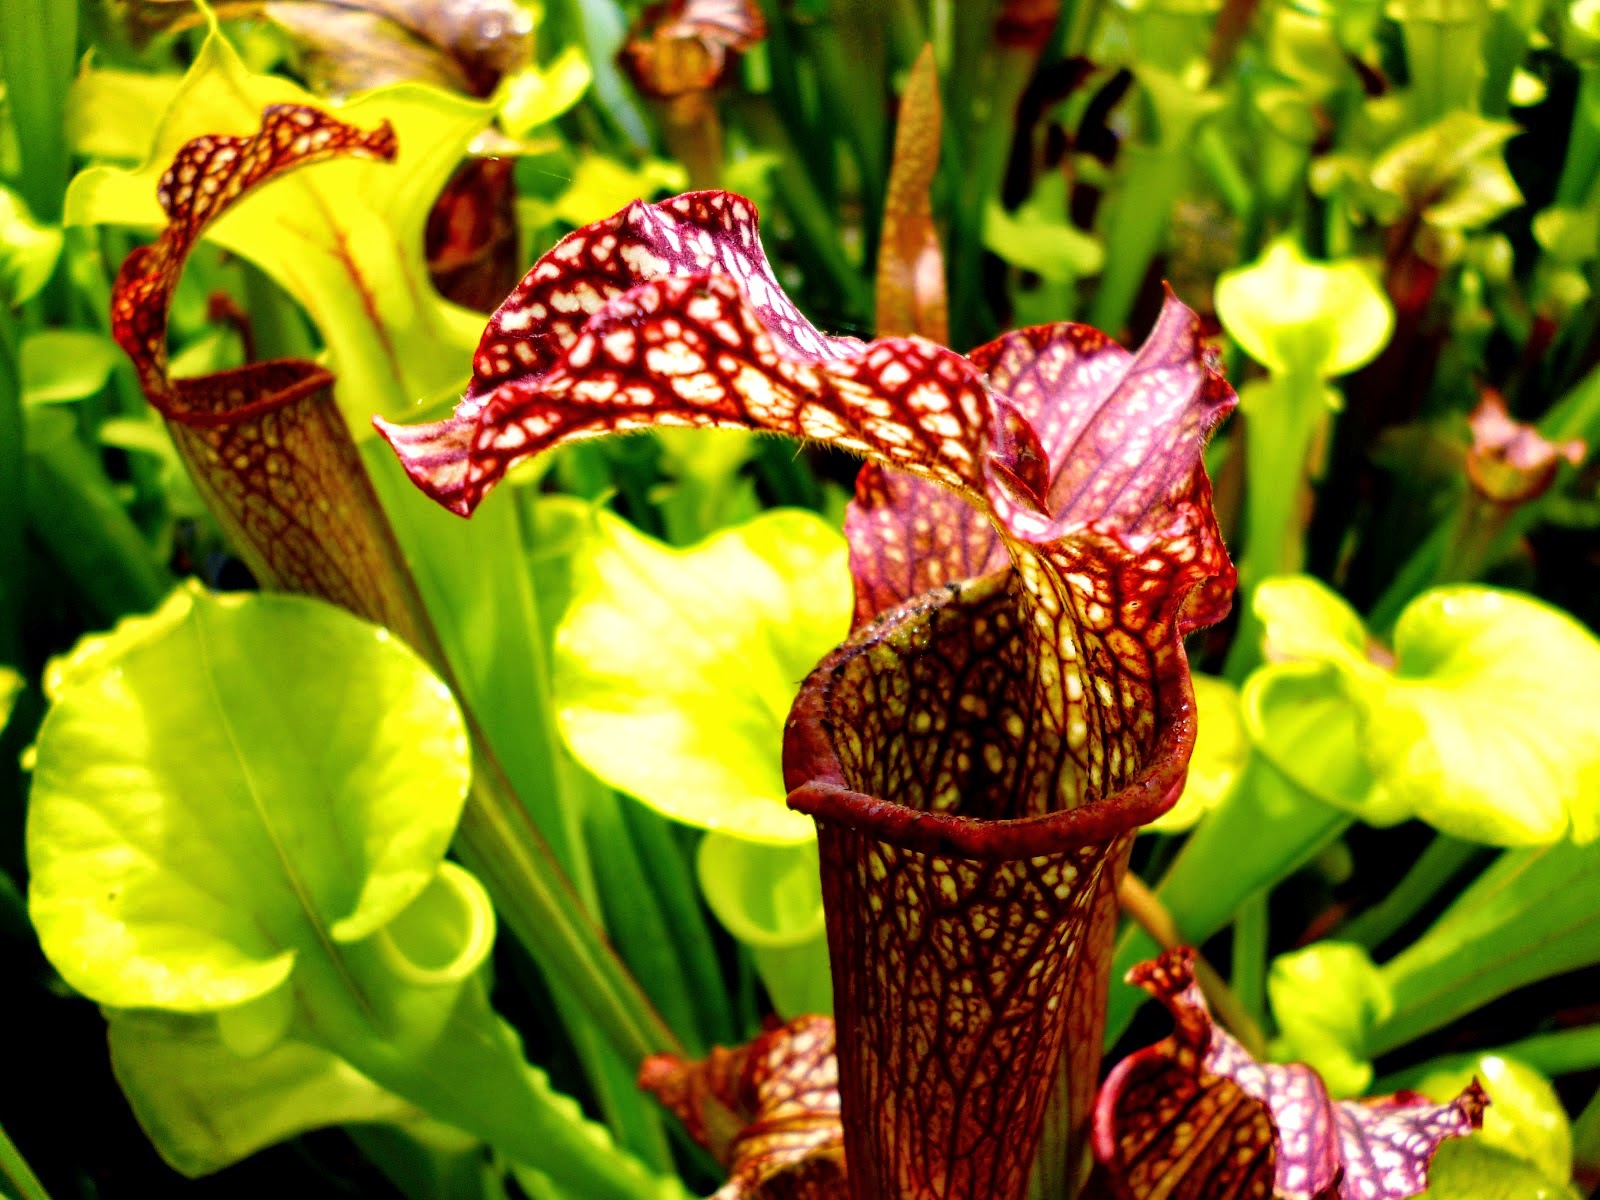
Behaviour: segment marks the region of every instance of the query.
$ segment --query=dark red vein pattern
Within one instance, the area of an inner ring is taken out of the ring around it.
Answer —
[[[1090,917],[1133,828],[1164,811],[1180,789],[1193,741],[1193,706],[1181,634],[1225,613],[1233,574],[1215,525],[1200,452],[1234,397],[1201,348],[1195,316],[1170,298],[1148,343],[1133,355],[1083,326],[1052,326],[1011,334],[965,358],[916,336],[861,342],[827,338],[804,321],[773,281],[748,202],[724,193],[695,193],[655,206],[639,204],[573,235],[546,254],[490,322],[468,393],[452,421],[413,430],[380,424],[416,481],[448,507],[466,514],[514,462],[567,439],[657,424],[729,425],[816,438],[871,458],[849,520],[859,628],[808,680],[788,722],[784,760],[791,805],[818,818],[839,1030],[839,1066],[852,1194],[860,1200],[1020,1197],[1057,1072],[1072,988],[1074,1041],[1098,1040],[1099,1002],[1112,925]],[[1093,1057],[1074,1052],[1066,1063],[1093,1073]],[[1089,1082],[1068,1078],[1081,1105]]]
[[[844,1194],[845,1175],[833,1022],[825,1017],[807,1016],[770,1031],[738,1050],[716,1049],[702,1062],[691,1063],[667,1054],[647,1059],[640,1072],[639,1083],[682,1120],[689,1134],[729,1169],[729,1181],[711,1200],[836,1200]]]
[[[193,379],[172,380],[168,372],[167,327],[169,307],[185,262],[207,225],[249,192],[298,167],[346,154],[391,160],[397,144],[388,124],[366,133],[308,106],[280,105],[265,109],[259,131],[251,136],[204,136],[184,144],[158,185],[158,196],[170,222],[155,243],[132,251],[119,272],[112,300],[113,335],[132,360],[146,396],[163,417],[199,489],[231,542],[263,585],[319,596],[393,629],[426,654],[433,644],[408,572],[372,489],[348,428],[331,394],[332,374],[308,360],[278,360]]]
[[[1475,1080],[1457,1100],[1441,1106],[1411,1092],[1365,1101],[1332,1101],[1319,1075],[1304,1064],[1260,1064],[1213,1022],[1193,977],[1193,952],[1185,948],[1134,969],[1128,980],[1146,988],[1170,1010],[1177,1027],[1172,1037],[1126,1058],[1107,1079],[1095,1114],[1095,1149],[1114,1193],[1129,1200],[1229,1200],[1246,1197],[1279,1200],[1403,1200],[1426,1190],[1428,1165],[1443,1139],[1465,1136],[1480,1126],[1486,1098]]]

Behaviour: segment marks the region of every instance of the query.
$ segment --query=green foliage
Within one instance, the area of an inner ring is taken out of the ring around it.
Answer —
[[[315,601],[273,596],[216,597],[185,587],[155,613],[88,640],[50,669],[51,709],[40,732],[28,830],[32,918],[49,958],[70,984],[110,1009],[114,1063],[136,1113],[167,1160],[188,1173],[211,1171],[283,1136],[329,1121],[396,1119],[422,1111],[467,1130],[524,1163],[611,1197],[670,1196],[523,1062],[516,1038],[489,1008],[480,968],[493,942],[494,911],[474,877],[442,859],[465,798],[469,771],[465,726],[447,689],[392,635]]]
[[[843,539],[817,517],[803,512],[772,512],[685,550],[675,550],[640,534],[612,515],[597,511],[595,533],[574,562],[575,590],[555,642],[554,689],[561,730],[577,756],[596,775],[674,819],[758,843],[793,844],[812,840],[812,821],[785,808],[780,757],[782,728],[796,685],[848,629],[851,602]]]
[[[1197,673],[1193,678],[1198,720],[1198,731],[1183,794],[1174,808],[1144,828],[1155,832],[1176,833],[1190,829],[1228,796],[1246,763],[1250,750],[1243,723],[1238,690],[1228,681]]]
[[[1456,1094],[1469,1079],[1476,1076],[1490,1091],[1496,1102],[1485,1115],[1483,1128],[1473,1140],[1484,1148],[1492,1147],[1534,1165],[1551,1185],[1563,1185],[1572,1177],[1573,1143],[1570,1121],[1551,1082],[1528,1065],[1500,1055],[1487,1054],[1425,1074],[1415,1085],[1417,1090],[1438,1100]]]
[[[1359,1096],[1366,1092],[1373,1079],[1373,1069],[1362,1050],[1368,1029],[1388,1015],[1393,1005],[1379,973],[1361,947],[1333,942],[1318,942],[1305,949],[1278,957],[1272,964],[1267,985],[1273,1011],[1284,1042],[1273,1055],[1283,1061],[1302,1061],[1316,1068],[1334,1096]],[[1446,1101],[1460,1092],[1459,1088],[1437,1098]]]
[[[30,213],[22,197],[10,189],[0,185],[0,280],[5,286],[4,297],[9,305],[21,304],[36,295],[52,274],[61,251],[63,239],[60,229],[38,223]]]
[[[1599,701],[1600,643],[1567,615],[1524,595],[1467,585],[1430,591],[1408,606],[1396,627],[1392,669],[1369,656],[1369,639],[1356,614],[1319,583],[1300,577],[1263,583],[1256,603],[1273,663],[1257,672],[1246,687],[1245,707],[1255,740],[1278,766],[1315,793],[1380,825],[1417,817],[1454,836],[1501,845],[1550,842],[1567,835],[1584,842],[1596,836],[1595,798],[1600,788],[1600,743],[1588,715]]]
[[[373,412],[404,415],[417,400],[452,390],[463,377],[482,323],[475,315],[439,297],[429,281],[422,236],[430,207],[467,148],[494,116],[491,107],[423,84],[401,84],[371,92],[341,108],[341,119],[366,130],[390,121],[399,139],[399,156],[393,164],[344,159],[277,181],[216,223],[207,238],[258,266],[306,311],[325,340],[352,429],[366,430]],[[80,173],[68,191],[65,220],[70,225],[129,225],[150,229],[165,223],[156,201],[156,183],[181,144],[200,135],[253,133],[267,104],[315,102],[315,97],[285,78],[253,72],[214,27],[163,110],[150,105],[162,97],[119,77],[86,79],[95,103],[140,113],[137,126],[125,115],[130,139],[145,133],[140,167],[97,166]]]
[[[1395,321],[1391,304],[1368,270],[1355,261],[1321,265],[1307,260],[1292,239],[1276,241],[1257,263],[1222,274],[1216,285],[1217,313],[1231,337],[1274,375],[1326,379],[1348,373],[1370,361],[1388,341]]]
[[[255,1000],[282,986],[301,956],[370,937],[412,903],[432,881],[460,813],[468,776],[464,728],[450,696],[395,639],[328,608],[299,600],[218,598],[183,588],[151,617],[128,620],[113,634],[87,641],[51,670],[52,711],[41,730],[29,825],[31,912],[45,948],[70,984],[107,1005],[202,1013]],[[271,653],[292,638],[321,669],[307,673],[304,659]]]
[[[1190,641],[1199,731],[1183,795],[1131,858],[1182,936],[1224,961],[1274,1057],[1307,1060],[1341,1096],[1410,1083],[1444,1100],[1476,1072],[1494,1099],[1482,1135],[1441,1150],[1428,1197],[1575,1196],[1570,1128],[1542,1070],[1570,1089],[1600,1058],[1562,976],[1600,961],[1593,880],[1600,827],[1600,649],[1593,634],[1600,323],[1600,5],[1285,2],[1213,3],[1062,4],[1054,29],[1000,39],[993,17],[1053,5],[824,2],[762,5],[767,39],[742,52],[679,26],[672,52],[720,67],[711,88],[664,98],[628,78],[634,5],[611,0],[395,5],[221,5],[113,4],[79,27],[76,6],[26,0],[0,35],[0,728],[0,919],[27,893],[39,939],[66,986],[104,1006],[116,1079],[159,1152],[185,1175],[209,1173],[313,1128],[353,1124],[357,1148],[412,1196],[496,1200],[508,1164],[531,1196],[676,1196],[663,1120],[585,1012],[585,981],[535,975],[511,948],[497,986],[537,1052],[615,1141],[549,1088],[487,998],[496,916],[475,877],[445,860],[468,778],[463,720],[446,688],[392,638],[305,600],[211,595],[193,581],[238,578],[203,499],[107,338],[110,281],[125,254],[162,223],[155,182],[190,137],[252,133],[266,103],[316,103],[363,130],[393,122],[398,161],[321,163],[247,197],[194,257],[172,310],[172,374],[183,378],[292,354],[326,363],[350,429],[435,408],[461,391],[485,318],[448,299],[452,271],[485,269],[487,304],[562,235],[642,197],[718,185],[755,197],[776,276],[819,329],[867,338],[893,114],[912,58],[933,42],[948,116],[932,204],[958,350],[1015,326],[1088,316],[1127,345],[1137,341],[1166,281],[1208,319],[1242,406],[1208,457],[1241,583],[1237,624]],[[367,463],[445,648],[457,691],[550,853],[512,873],[597,922],[690,1053],[832,1003],[813,823],[784,806],[783,725],[799,683],[850,628],[851,596],[838,525],[851,478],[837,460],[743,434],[666,430],[615,446],[588,442],[518,470],[519,487],[466,526],[417,497],[382,453]],[[1532,475],[1533,428],[1564,446],[1538,493],[1510,503],[1476,485],[1490,458]],[[13,989],[45,1013],[72,1013],[18,945],[0,943]],[[57,1200],[84,1195],[70,1112],[41,1170]],[[480,16],[516,10],[533,32],[484,43],[503,70],[466,79]],[[439,201],[463,161],[502,158],[503,187]],[[18,842],[29,774],[10,765],[35,734],[41,683],[53,701],[36,735],[26,878]],[[1380,1080],[1428,1034],[1474,1051]],[[1492,388],[1511,422],[1497,445],[1466,420]],[[1158,947],[1125,921],[1113,977]],[[1108,1011],[1114,1036],[1143,998],[1116,983]],[[32,1175],[0,1133],[0,1190]],[[23,1141],[30,1093],[14,1087],[0,1114]],[[41,1070],[69,1016],[39,1030]],[[362,71],[407,81],[363,91]]]
[[[94,395],[105,386],[114,368],[121,360],[121,352],[109,338],[99,334],[77,330],[42,330],[25,338],[20,348],[20,372],[23,404],[46,404],[80,400]]]

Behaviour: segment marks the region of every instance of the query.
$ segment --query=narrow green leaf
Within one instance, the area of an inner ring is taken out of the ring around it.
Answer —
[[[51,0],[8,0],[5,20],[0,22],[0,60],[6,92],[6,100],[22,163],[21,188],[30,208],[46,221],[58,220],[70,161],[61,133],[67,93],[76,65],[79,5]]]
[[[1368,1047],[1375,1056],[1402,1045],[1517,988],[1600,961],[1600,926],[1592,880],[1600,865],[1600,841],[1579,845],[1564,840],[1553,845],[1518,848],[1503,852],[1413,944],[1383,966],[1382,973],[1394,1001],[1393,1012],[1372,1031]]]
[[[172,578],[128,515],[96,456],[80,440],[71,413],[55,407],[36,407],[26,411],[24,492],[29,530],[71,580],[98,620],[108,624],[123,615],[147,611],[158,603],[172,585]]]

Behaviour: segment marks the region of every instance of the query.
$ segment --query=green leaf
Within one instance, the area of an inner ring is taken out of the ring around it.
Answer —
[[[1254,673],[1243,692],[1246,723],[1256,744],[1279,766],[1324,800],[1350,809],[1374,825],[1418,818],[1455,837],[1497,845],[1544,844],[1568,835],[1585,842],[1600,833],[1600,733],[1590,716],[1600,705],[1600,641],[1565,613],[1519,593],[1469,585],[1431,590],[1407,607],[1396,628],[1392,671],[1366,657],[1366,634],[1344,602],[1312,580],[1296,579],[1264,582],[1257,603],[1269,658],[1280,658]]]
[[[418,1115],[419,1110],[375,1084],[331,1052],[299,1040],[284,1040],[255,1057],[241,1058],[221,1039],[215,1019],[146,1010],[110,1012],[109,1037],[113,1069],[138,1121],[166,1163],[190,1178],[214,1172],[288,1137],[331,1124],[401,1120]]]
[[[1534,1165],[1545,1177],[1547,1183],[1564,1184],[1571,1178],[1573,1163],[1573,1136],[1570,1122],[1556,1090],[1542,1074],[1522,1062],[1499,1055],[1484,1054],[1430,1072],[1412,1086],[1416,1090],[1436,1100],[1453,1096],[1475,1076],[1484,1085],[1493,1102],[1475,1139],[1484,1146],[1493,1147]]]
[[[592,82],[592,71],[580,45],[568,45],[547,65],[532,64],[506,77],[502,82],[498,98],[501,125],[509,136],[521,139],[535,129],[552,121],[577,103]]]
[[[481,966],[493,940],[493,909],[476,878],[442,859],[464,801],[470,764],[463,721],[444,685],[392,634],[315,600],[272,594],[214,597],[190,586],[151,617],[131,620],[52,666],[46,683],[55,700],[41,728],[27,832],[34,923],[47,956],[68,981],[102,1004],[167,1010],[207,1017],[221,1046],[245,1063],[302,1040],[337,1057],[376,1086],[597,1200],[680,1200],[677,1182],[652,1176],[524,1061],[516,1036],[489,1005]],[[169,1078],[145,1097],[162,1110],[145,1123],[185,1127],[168,1106],[184,1100]],[[225,1093],[193,1094],[199,1122],[224,1121]]]
[[[1272,964],[1267,985],[1273,1014],[1281,1033],[1281,1044],[1273,1047],[1273,1057],[1281,1061],[1301,1061],[1316,1069],[1335,1098],[1363,1095],[1373,1079],[1373,1071],[1364,1044],[1371,1025],[1387,1016],[1392,1004],[1381,976],[1363,948],[1349,943],[1318,942],[1301,950],[1279,956]],[[1447,1102],[1465,1089],[1466,1079],[1460,1088],[1442,1098]]]
[[[1317,662],[1288,662],[1257,669],[1245,683],[1242,707],[1250,740],[1257,750],[1304,791],[1326,803],[1354,812],[1373,824],[1386,825],[1405,819],[1406,813],[1382,810],[1375,805],[1373,773],[1357,749],[1362,743],[1361,712],[1348,697],[1334,668]]]
[[[1104,250],[1096,238],[1069,224],[1065,174],[1058,171],[1046,173],[1025,202],[1013,215],[995,200],[986,209],[982,235],[984,246],[1012,265],[1035,272],[1048,281],[1068,283],[1099,272],[1104,266]]]
[[[63,237],[61,229],[36,222],[21,197],[9,188],[0,185],[0,304],[7,306],[19,305],[37,294],[49,279],[62,249]]]
[[[1192,827],[1227,796],[1244,767],[1250,748],[1241,713],[1239,693],[1232,684],[1222,679],[1196,673],[1192,678],[1198,716],[1196,740],[1183,793],[1175,806],[1144,829],[1165,833],[1181,832]]]
[[[598,153],[585,151],[578,159],[570,184],[551,205],[533,200],[521,201],[522,206],[540,210],[534,213],[541,224],[557,219],[581,227],[612,213],[636,199],[648,199],[662,192],[679,192],[688,186],[688,175],[680,164],[649,157],[634,169]]]
[[[1373,163],[1370,179],[1376,188],[1396,197],[1439,230],[1462,231],[1481,228],[1524,202],[1504,159],[1504,145],[1522,130],[1514,123],[1487,119],[1473,112],[1457,111],[1393,144]]]
[[[708,905],[729,932],[747,945],[774,948],[791,948],[817,938],[825,930],[816,843],[793,845],[766,845],[719,833],[710,833],[701,841],[697,859],[698,874]]]
[[[852,598],[844,541],[837,531],[809,512],[779,509],[682,551],[668,548],[605,512],[597,513],[596,537],[577,555],[575,596],[557,633],[553,687],[561,729],[579,760],[595,774],[670,818],[757,842],[795,844],[814,837],[811,818],[787,810],[781,765],[782,729],[799,684],[848,630]]]
[[[660,429],[653,434],[660,446],[660,468],[671,479],[652,492],[670,543],[680,545],[698,541],[711,531],[753,519],[763,510],[753,479],[744,469],[760,448],[757,436],[740,430]]]
[[[1268,660],[1307,659],[1344,665],[1362,661],[1369,638],[1359,615],[1338,594],[1310,576],[1286,576],[1263,581],[1251,602],[1263,626],[1263,653]]]
[[[386,632],[320,602],[285,596],[220,597],[193,587],[176,591],[153,617],[129,619],[107,636],[90,640],[50,674],[53,704],[41,728],[27,830],[33,919],[46,953],[70,984],[105,1004],[205,1013],[257,998],[283,984],[300,954],[331,941],[355,942],[389,923],[431,884],[459,817],[469,774],[465,731],[452,697],[415,654]]]
[[[1600,729],[1593,716],[1600,708],[1600,641],[1564,612],[1516,592],[1463,586],[1431,590],[1405,609],[1396,628],[1397,681],[1366,699],[1367,751],[1381,789],[1439,829],[1465,839],[1508,845],[1554,841],[1569,830],[1575,841],[1587,842],[1600,833]]]
[[[1394,1012],[1373,1031],[1370,1047],[1377,1054],[1399,1047],[1519,987],[1600,962],[1600,922],[1596,922],[1596,897],[1590,884],[1600,866],[1600,840],[1583,845],[1563,840],[1547,846],[1518,847],[1501,853],[1454,901],[1425,934],[1383,966],[1382,971],[1394,1004]]]
[[[150,150],[152,135],[182,86],[180,76],[108,69],[85,69],[73,82],[68,99],[66,135],[75,154],[88,158],[138,164]]]
[[[1345,374],[1372,360],[1389,340],[1395,318],[1387,296],[1367,268],[1358,262],[1315,263],[1304,258],[1294,240],[1282,239],[1274,243],[1257,262],[1226,272],[1218,279],[1215,298],[1218,315],[1230,336],[1252,357],[1277,375],[1301,375],[1324,379]]]
[[[0,665],[0,730],[4,729],[10,718],[18,698],[26,687],[26,680],[20,673],[11,667]]]
[[[46,329],[24,337],[20,350],[23,404],[43,404],[75,401],[97,394],[104,386],[123,354],[108,336],[84,330],[68,329]]]
[[[1442,1144],[1431,1165],[1429,1188],[1418,1200],[1580,1200],[1581,1194],[1568,1184],[1553,1182],[1527,1162],[1487,1143],[1479,1135]]]
[[[352,429],[366,431],[374,410],[394,416],[408,414],[418,402],[460,386],[482,328],[482,317],[441,299],[431,285],[424,253],[424,227],[430,207],[471,143],[493,117],[493,108],[423,84],[403,84],[372,91],[338,108],[340,119],[367,130],[389,120],[398,135],[398,157],[392,164],[344,157],[292,173],[247,197],[208,231],[206,238],[257,265],[305,309],[324,337]],[[157,126],[149,130],[141,167],[98,166],[80,173],[68,191],[65,220],[70,224],[113,224],[155,229],[166,223],[156,198],[156,183],[183,143],[198,136],[255,134],[265,106],[276,103],[321,104],[320,100],[283,77],[254,74],[214,27]]]
[[[729,933],[750,948],[758,972],[777,1012],[785,1021],[808,1013],[832,1013],[831,983],[817,846],[812,842],[795,845],[765,845],[714,832],[702,839],[697,856],[698,878],[707,903]]]

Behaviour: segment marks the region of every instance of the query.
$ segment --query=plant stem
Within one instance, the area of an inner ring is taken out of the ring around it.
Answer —
[[[1196,951],[1195,978],[1208,1002],[1219,1019],[1252,1054],[1259,1058],[1265,1058],[1266,1044],[1261,1028],[1236,990],[1228,985],[1204,957]],[[1171,913],[1158,897],[1136,876],[1129,871],[1118,884],[1118,901],[1125,914],[1165,952],[1187,944]]]
[[[1565,207],[1581,207],[1587,200],[1600,167],[1600,63],[1581,68],[1579,91],[1574,109],[1567,154],[1557,186],[1555,204]]]
[[[1243,901],[1235,914],[1233,924],[1231,981],[1233,990],[1241,1006],[1259,1025],[1264,1022],[1266,1010],[1266,982],[1270,927],[1269,922],[1268,892],[1260,891]]]
[[[1395,935],[1471,862],[1483,852],[1483,846],[1438,833],[1402,879],[1382,901],[1368,909],[1338,931],[1339,940],[1353,942],[1374,951]]]
[[[1328,388],[1315,376],[1294,374],[1276,377],[1245,389],[1245,551],[1240,567],[1241,620],[1227,659],[1225,674],[1236,683],[1243,680],[1260,660],[1261,627],[1250,602],[1256,587],[1270,576],[1298,571],[1302,566],[1303,544],[1301,517],[1308,487],[1307,462],[1319,422],[1326,419]]]
[[[497,911],[544,969],[584,1001],[588,1013],[626,1060],[635,1065],[654,1052],[680,1052],[680,1045],[588,915],[525,810],[521,807],[498,765],[480,748],[474,752],[474,784],[454,843],[464,865],[478,875],[494,899]]]
[[[1370,1030],[1365,1047],[1374,1056],[1387,1053],[1527,984],[1600,962],[1600,930],[1595,925],[1588,881],[1592,880],[1600,848],[1563,841],[1553,845],[1523,847],[1505,851],[1478,875],[1421,937],[1379,968],[1393,1001],[1391,1010]]]
[[[1426,0],[1413,0],[1398,6],[1398,20],[1401,27],[1410,79],[1407,90],[1410,101],[1412,128],[1421,128],[1456,110],[1476,111],[1483,73],[1482,44],[1488,21],[1488,5],[1482,0],[1465,0],[1448,6],[1431,3]]]
[[[662,906],[651,882],[657,865],[641,853],[624,816],[623,805],[637,802],[619,797],[608,788],[596,786],[588,797],[587,816],[591,843],[603,849],[595,861],[602,893],[611,903],[606,910],[607,923],[619,948],[660,1014],[679,1037],[691,1057],[702,1057],[708,1048],[697,1021],[697,994],[689,983]],[[658,865],[670,869],[671,863]]]
[[[951,57],[944,73],[948,151],[943,175],[951,190],[951,218],[948,245],[949,316],[952,345],[964,346],[987,340],[997,331],[988,307],[982,279],[984,222],[990,202],[997,199],[1016,130],[1015,123],[1018,102],[1037,63],[1037,50],[994,44],[994,26],[998,12],[993,2],[964,2],[953,14]]]
[[[1524,1062],[1548,1076],[1579,1073],[1600,1069],[1600,1025],[1589,1025],[1529,1037],[1498,1048],[1493,1053]]]
[[[0,1127],[0,1179],[4,1179],[15,1191],[17,1200],[50,1200],[50,1196],[19,1150],[2,1127]]]
[[[1227,925],[1242,903],[1254,893],[1265,892],[1287,877],[1351,825],[1350,816],[1304,793],[1259,755],[1252,756],[1231,793],[1210,813],[1190,837],[1155,891],[1173,919],[1180,940],[1197,946]],[[1140,928],[1129,928],[1118,941],[1107,1010],[1107,1046],[1120,1037],[1147,996],[1120,982],[1129,968],[1156,955],[1160,943]],[[1241,858],[1239,847],[1251,846],[1251,854]]]
[[[1152,262],[1166,242],[1172,208],[1187,182],[1189,146],[1174,149],[1136,143],[1125,148],[1127,166],[1110,206],[1111,210],[1103,225],[1106,231],[1106,270],[1097,287],[1089,318],[1091,324],[1116,336],[1123,332]]]
[[[673,828],[665,818],[640,803],[622,799],[623,820],[643,858],[658,903],[686,983],[695,1000],[694,1009],[701,1038],[708,1045],[728,1045],[737,1040],[725,982],[692,869],[675,840]]]

